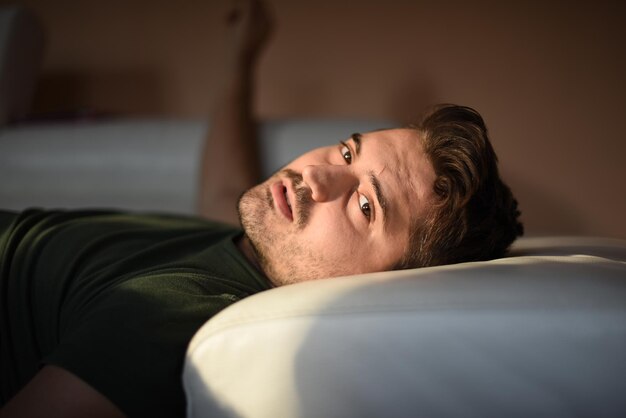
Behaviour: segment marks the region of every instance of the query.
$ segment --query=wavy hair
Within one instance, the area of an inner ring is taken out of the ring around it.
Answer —
[[[490,142],[484,121],[478,112],[469,107],[446,104],[432,108],[418,124],[408,127],[418,131],[423,149],[433,166],[436,176],[433,189],[437,201],[424,218],[413,222],[407,251],[395,267],[399,269],[493,259],[505,255],[511,243],[519,236],[523,235],[523,226],[519,219],[518,204],[510,189],[500,178],[497,165],[497,157]]]

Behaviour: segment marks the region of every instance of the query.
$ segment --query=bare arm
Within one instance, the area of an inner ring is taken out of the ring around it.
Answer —
[[[228,22],[232,43],[226,63],[226,70],[213,104],[210,117],[210,130],[202,155],[200,186],[198,198],[199,215],[222,221],[237,224],[238,220],[236,208],[237,201],[241,194],[259,181],[260,174],[257,147],[257,127],[252,107],[254,88],[254,71],[257,64],[259,54],[265,43],[271,30],[271,25],[266,9],[259,0],[246,0],[229,15]]]
[[[74,375],[61,368],[54,366],[45,366],[37,374],[25,387],[0,410],[0,418],[51,417],[49,418],[61,417],[74,418],[72,417],[115,418],[125,416],[112,402]]]

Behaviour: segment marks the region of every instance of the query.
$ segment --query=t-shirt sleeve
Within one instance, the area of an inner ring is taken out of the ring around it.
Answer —
[[[56,365],[74,374],[104,395],[129,416],[174,417],[183,415],[185,410],[185,399],[181,381],[181,374],[187,345],[194,334],[207,319],[237,300],[232,294],[199,292],[194,281],[182,274],[159,274],[128,280],[81,307],[79,312],[69,312],[61,320],[64,336],[55,350],[44,357],[43,363]]]

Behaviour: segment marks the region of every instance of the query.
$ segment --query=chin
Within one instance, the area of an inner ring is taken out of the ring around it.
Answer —
[[[347,273],[336,269],[337,261],[330,255],[311,247],[309,242],[299,239],[302,235],[292,228],[274,228],[272,214],[274,210],[272,197],[265,182],[245,192],[240,199],[238,206],[240,222],[256,256],[259,265],[271,282],[277,286],[344,275]]]

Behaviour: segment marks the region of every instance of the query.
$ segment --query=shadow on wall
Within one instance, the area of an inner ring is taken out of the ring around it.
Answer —
[[[524,224],[526,236],[549,235],[584,235],[592,232],[593,228],[586,227],[583,218],[576,208],[574,203],[560,199],[550,188],[555,186],[546,181],[546,185],[529,183],[523,176],[504,175],[505,182],[511,187],[514,195],[518,201],[521,212],[521,219]],[[501,172],[506,171],[506,167],[501,166]]]
[[[427,76],[423,75],[414,79],[398,85],[403,87],[392,94],[392,98],[388,106],[387,117],[399,122],[402,125],[414,124],[418,122],[423,113],[435,104],[438,96],[432,82],[429,82]]]
[[[167,85],[159,74],[152,69],[140,70],[126,70],[116,72],[94,73],[80,72],[57,72],[44,74],[39,82],[34,102],[35,106],[34,113],[38,115],[53,113],[67,113],[84,111],[85,103],[94,102],[89,98],[97,96],[100,104],[98,109],[93,109],[102,112],[114,111],[115,113],[130,114],[136,113],[136,109],[142,109],[142,114],[163,114],[167,109],[167,98],[162,88]],[[119,97],[125,97],[123,103],[119,102]]]

